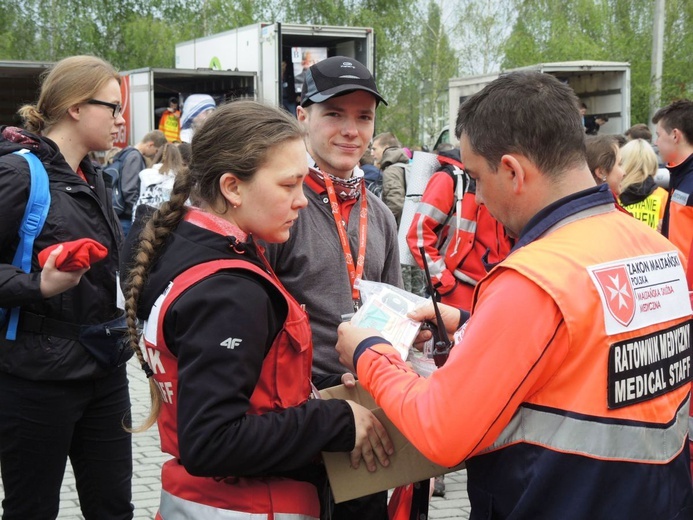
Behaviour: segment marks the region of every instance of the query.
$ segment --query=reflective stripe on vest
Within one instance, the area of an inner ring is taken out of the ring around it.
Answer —
[[[509,424],[487,452],[508,445],[521,442],[542,446],[559,452],[576,454],[599,459],[635,462],[662,463],[671,460],[680,452],[688,431],[689,397],[687,397],[677,412],[674,420],[664,426],[610,422],[602,422],[588,418],[584,418],[558,410],[541,409],[529,406],[521,406]]]
[[[437,208],[431,204],[425,202],[421,202],[416,208],[416,212],[429,217],[436,221],[437,223],[442,224],[447,220],[448,215]]]
[[[193,519],[216,520],[260,520],[269,518],[269,514],[261,514],[219,509],[214,507],[186,500],[162,490],[159,514],[163,520],[186,520]],[[300,514],[282,513],[275,513],[272,515],[275,520],[318,520],[314,517]]]
[[[462,271],[458,269],[457,269],[453,271],[453,275],[459,280],[473,287],[477,286],[478,281],[474,279],[466,274]]]

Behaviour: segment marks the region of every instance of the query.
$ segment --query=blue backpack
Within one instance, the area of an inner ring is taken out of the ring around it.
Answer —
[[[27,273],[31,272],[31,263],[34,241],[42,229],[47,216],[51,201],[48,176],[44,166],[36,156],[27,149],[23,149],[13,153],[21,156],[28,162],[30,169],[30,193],[19,231],[19,243],[12,264]],[[10,314],[6,336],[7,340],[16,340],[16,335],[20,310],[18,306],[8,310]],[[0,309],[0,323],[4,323],[8,309]]]

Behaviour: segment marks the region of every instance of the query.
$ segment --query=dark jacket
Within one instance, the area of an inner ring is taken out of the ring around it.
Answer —
[[[169,349],[178,359],[179,384],[185,384],[185,391],[179,393],[177,414],[179,446],[189,446],[198,473],[208,475],[256,476],[261,472],[317,482],[320,478],[320,467],[307,463],[321,451],[350,451],[354,445],[354,423],[350,407],[343,401],[309,400],[302,405],[258,416],[246,414],[266,354],[283,325],[287,315],[286,300],[275,286],[250,271],[237,269],[221,271],[196,283],[170,304],[164,319],[164,338]],[[217,259],[241,259],[268,270],[253,242],[233,243],[231,238],[184,221],[170,236],[158,260],[154,263],[138,305],[138,315],[142,320],[148,317],[155,302],[175,277],[193,265]],[[220,345],[220,337],[246,338],[232,349]]]
[[[86,157],[79,165],[88,182],[75,173],[66,162],[55,143],[46,138],[0,126],[0,253],[0,303],[3,308],[19,306],[25,311],[56,320],[81,325],[103,323],[116,317],[121,313],[116,307],[116,271],[122,234],[112,207],[111,191],[104,182],[101,172],[96,170]],[[7,324],[3,323],[0,329],[0,371],[35,380],[64,380],[103,377],[106,373],[76,340],[22,330],[24,321],[20,318],[17,341],[5,339]],[[77,286],[46,300],[40,293],[40,268],[37,258],[38,253],[49,245],[90,237],[108,248],[107,258],[95,264],[85,273]],[[30,169],[25,159],[11,153],[28,147],[43,162],[49,177],[51,201],[49,212],[42,230],[34,242],[31,274],[11,265],[19,240],[18,233],[30,191]],[[12,133],[13,141],[24,140],[23,145],[6,139]]]
[[[657,185],[652,177],[647,177],[642,183],[629,186],[628,188],[621,193],[619,197],[621,205],[626,206],[638,203],[644,200],[652,194],[657,189]]]

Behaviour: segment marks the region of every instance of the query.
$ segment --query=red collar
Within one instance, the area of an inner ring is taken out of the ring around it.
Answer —
[[[234,236],[241,242],[247,241],[247,234],[241,230],[235,225],[220,217],[195,207],[190,207],[186,213],[184,220],[200,227],[217,233],[224,236]]]

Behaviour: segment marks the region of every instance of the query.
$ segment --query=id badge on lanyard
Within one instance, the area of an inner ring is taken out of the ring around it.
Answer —
[[[361,305],[360,292],[355,287],[356,280],[362,278],[365,261],[365,255],[367,239],[367,200],[365,182],[361,186],[361,205],[359,217],[359,242],[358,257],[355,264],[351,251],[346,231],[346,225],[341,215],[333,182],[328,175],[324,175],[325,184],[330,202],[331,210],[336,226],[343,251],[352,290],[352,298],[355,313]]]

